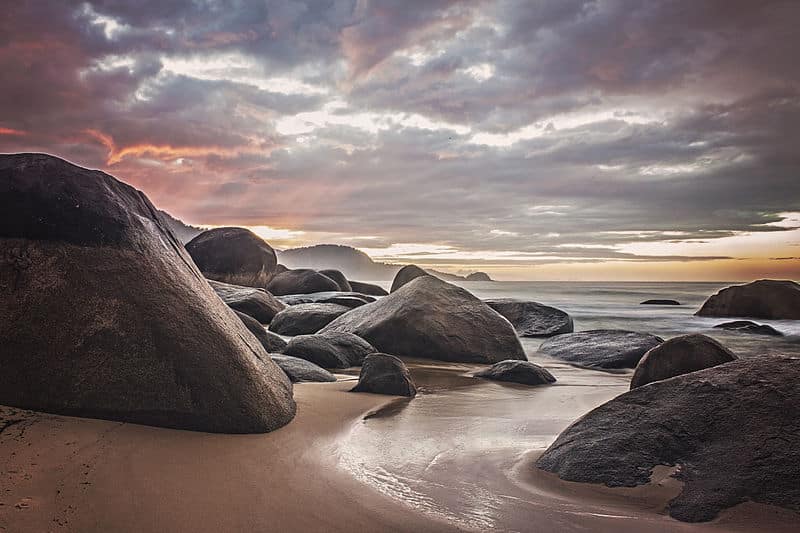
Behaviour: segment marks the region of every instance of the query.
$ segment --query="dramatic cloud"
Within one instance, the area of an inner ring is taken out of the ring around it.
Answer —
[[[0,21],[0,151],[44,151],[109,172],[145,190],[159,206],[195,224],[251,226],[280,246],[328,241],[357,246],[384,260],[417,262],[456,270],[478,267],[510,277],[555,277],[571,268],[574,276],[608,276],[607,265],[628,265],[624,275],[644,277],[800,276],[796,253],[800,240],[800,66],[793,51],[800,48],[800,4],[794,1],[709,0],[702,2],[613,0],[491,1],[341,1],[71,2],[43,1],[10,3]]]

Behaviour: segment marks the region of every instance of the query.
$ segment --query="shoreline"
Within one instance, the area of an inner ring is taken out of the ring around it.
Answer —
[[[341,463],[343,449],[367,420],[392,415],[398,397],[347,393],[354,378],[342,374],[339,382],[295,384],[298,415],[291,423],[275,432],[257,435],[210,434],[39,413],[0,406],[0,444],[0,531],[323,531],[360,531],[435,532],[475,530],[477,526],[425,511],[389,495],[361,479]],[[651,484],[633,488],[616,488],[558,480],[557,476],[531,468],[541,449],[515,455],[502,447],[468,459],[476,473],[491,480],[494,495],[516,504],[507,520],[496,524],[498,530],[516,530],[512,523],[533,525],[534,530],[634,532],[643,530],[684,531],[790,531],[797,515],[785,509],[748,502],[724,511],[711,523],[690,524],[671,519],[659,509],[680,490],[680,483],[668,477],[671,469],[658,466]]]

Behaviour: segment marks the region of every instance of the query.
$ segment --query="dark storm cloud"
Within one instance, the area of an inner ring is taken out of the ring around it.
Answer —
[[[480,1],[290,1],[95,2],[14,2],[0,19],[0,151],[48,151],[88,166],[101,167],[147,191],[158,203],[195,223],[266,225],[296,229],[374,248],[400,243],[433,243],[466,252],[513,252],[529,261],[678,261],[687,256],[634,255],[617,249],[622,243],[702,243],[747,232],[764,234],[790,229],[781,213],[800,211],[800,65],[796,60],[800,4],[792,1]]]

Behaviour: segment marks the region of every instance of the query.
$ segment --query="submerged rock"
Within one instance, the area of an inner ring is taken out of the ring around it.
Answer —
[[[323,270],[320,270],[319,273],[335,281],[339,287],[339,290],[345,292],[352,292],[353,290],[349,282],[341,271],[332,269],[327,269]]]
[[[302,335],[315,333],[339,316],[349,311],[350,307],[329,303],[309,303],[289,306],[275,316],[269,326],[270,330],[281,335]]]
[[[653,382],[711,367],[735,360],[736,356],[716,340],[701,334],[692,334],[673,338],[649,350],[638,363],[631,381],[631,389]]]
[[[696,314],[700,316],[715,317],[750,317],[768,319],[785,319],[796,320],[800,319],[800,285],[792,281],[784,280],[759,280],[743,285],[729,287],[721,290],[707,300]]]
[[[247,229],[234,227],[213,228],[199,234],[186,244],[186,249],[204,276],[213,280],[243,286],[264,288],[272,277],[277,263],[276,254],[269,244]]]
[[[283,351],[286,354],[305,359],[325,368],[345,368],[361,365],[366,356],[377,351],[365,340],[351,333],[330,331],[324,333],[309,335],[299,335],[291,339]]]
[[[364,360],[358,383],[350,392],[365,392],[381,394],[414,397],[417,391],[412,378],[406,366],[399,358],[383,353],[375,353],[370,355]]]
[[[210,285],[221,299],[232,309],[250,316],[262,324],[269,324],[276,314],[286,308],[285,304],[263,289],[233,285],[208,279]]]
[[[507,359],[527,359],[512,325],[495,311],[464,289],[428,275],[415,279],[393,293],[374,302],[354,309],[338,318],[323,328],[322,332],[340,331],[353,333],[365,339],[379,351],[405,356],[457,362],[492,363]]]
[[[287,347],[287,342],[279,336],[267,330],[255,319],[239,311],[235,311],[238,317],[249,331],[254,334],[267,353],[276,352],[281,352]]]
[[[336,382],[336,378],[332,373],[309,361],[295,357],[281,354],[270,354],[271,359],[281,368],[292,382]]]
[[[634,368],[646,352],[663,342],[661,338],[651,334],[622,330],[592,330],[582,332],[559,335],[548,339],[540,346],[539,351],[545,354],[574,364],[591,368],[604,369]]]
[[[362,294],[374,296],[384,296],[388,295],[388,292],[380,286],[373,284],[355,281],[349,281],[353,291]]]
[[[419,277],[427,276],[431,275],[416,265],[406,265],[397,272],[391,286],[390,293],[393,293],[409,282]]]
[[[783,336],[782,333],[771,326],[766,324],[758,324],[751,321],[742,320],[738,321],[733,321],[715,325],[714,328],[745,333],[775,336]]]
[[[294,294],[303,294],[336,291],[340,291],[339,285],[333,280],[314,270],[308,269],[295,269],[285,271],[274,276],[271,281],[267,284],[266,289],[276,296],[280,296]]]
[[[554,383],[556,379],[548,370],[536,364],[529,361],[511,360],[507,360],[496,363],[487,369],[477,372],[472,376],[493,380],[511,382],[529,385],[538,385]]]
[[[648,483],[653,468],[659,465],[679,466],[675,477],[684,484],[681,493],[668,504],[669,515],[680,520],[694,522],[711,520],[722,510],[748,500],[800,510],[800,417],[796,414],[800,400],[800,359],[763,356],[738,360],[634,389],[596,408],[567,428],[537,461],[536,466],[569,481],[600,483],[615,487],[631,487]]]
[[[483,301],[488,305],[511,322],[517,332],[520,336],[537,337],[545,337],[573,332],[574,327],[572,318],[564,311],[535,302],[512,299],[491,299]]]
[[[299,294],[287,295],[278,297],[279,300],[288,305],[296,305],[306,303],[332,303],[352,308],[376,301],[374,297],[353,292],[319,292],[321,293]]]
[[[679,301],[668,299],[650,299],[640,303],[640,305],[664,305],[677,306],[681,305]]]
[[[210,432],[255,433],[271,431],[289,422],[296,411],[290,382],[231,310],[218,298],[178,240],[144,194],[102,172],[83,169],[55,157],[39,154],[0,155],[0,339],[0,404],[47,412]]]

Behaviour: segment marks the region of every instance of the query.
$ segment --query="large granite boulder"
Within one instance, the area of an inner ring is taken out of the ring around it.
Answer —
[[[332,279],[314,270],[308,269],[293,269],[275,275],[266,286],[266,289],[276,296],[280,296],[294,294],[303,294],[336,291],[340,291],[339,285]]]
[[[387,291],[381,287],[377,285],[363,282],[353,281],[349,281],[349,282],[353,291],[362,294],[374,296],[384,296],[389,295]]]
[[[336,382],[336,378],[332,373],[309,361],[295,357],[281,354],[270,354],[271,359],[281,368],[292,382]]]
[[[280,301],[287,305],[295,305],[307,303],[332,303],[352,308],[376,301],[374,297],[353,292],[319,292],[321,293],[299,294],[294,294],[277,297]]]
[[[410,282],[393,293],[374,302],[354,309],[328,324],[321,332],[340,331],[353,333],[366,340],[379,351],[404,356],[457,362],[492,363],[507,359],[527,359],[513,327],[507,320],[466,290],[431,276],[422,276]]]
[[[737,356],[715,340],[702,334],[691,334],[673,338],[649,350],[638,363],[631,381],[630,389],[645,385],[654,381],[659,381],[680,375],[715,366],[735,360]]]
[[[248,330],[256,337],[267,353],[278,352],[282,352],[287,347],[287,342],[281,337],[273,332],[267,331],[261,323],[250,316],[235,310],[236,314]]]
[[[283,353],[310,361],[324,368],[345,368],[362,365],[365,356],[376,352],[375,348],[363,339],[351,333],[332,331],[311,335],[299,335],[291,339],[283,351]]]
[[[205,231],[199,234],[186,244],[186,249],[204,276],[210,279],[235,285],[264,288],[272,277],[277,263],[276,254],[269,244],[246,228],[222,227]]]
[[[484,302],[512,323],[519,336],[536,337],[546,337],[573,332],[574,326],[571,316],[562,310],[535,302],[512,299],[489,299]]]
[[[398,271],[394,278],[390,291],[391,294],[403,286],[416,278],[430,275],[426,271],[415,265],[406,265]]]
[[[210,432],[247,433],[268,432],[291,421],[296,410],[290,382],[232,311],[215,294],[185,250],[144,194],[104,173],[84,169],[57,158],[40,154],[0,155],[0,388],[0,404],[48,412]]]
[[[310,303],[289,306],[275,316],[269,326],[270,330],[281,335],[302,335],[315,333],[344,313],[348,312],[351,308],[337,304],[327,303]]]
[[[355,392],[366,392],[380,394],[414,397],[417,392],[415,384],[405,364],[397,357],[381,353],[375,353],[370,355],[364,360],[357,385],[350,391]]]
[[[768,324],[758,324],[754,322],[745,320],[737,320],[723,323],[713,326],[716,329],[721,329],[743,333],[776,336],[783,336],[783,334]]]
[[[684,484],[681,493],[667,505],[668,513],[676,519],[694,522],[711,520],[722,510],[748,500],[800,510],[800,386],[800,359],[768,356],[743,359],[636,388],[594,409],[566,429],[538,460],[535,465],[568,481],[599,483],[614,487],[631,487],[648,483],[654,467],[660,465],[677,466],[675,477]]]
[[[286,308],[286,305],[264,289],[240,286],[209,280],[211,286],[217,294],[228,306],[237,311],[249,315],[262,324],[269,324],[276,314]]]
[[[553,383],[557,380],[548,370],[530,361],[510,360],[501,361],[484,370],[474,373],[473,376],[486,379],[500,381],[511,382],[529,385],[540,385]]]
[[[353,290],[349,282],[342,272],[338,270],[332,269],[326,269],[324,270],[320,270],[319,273],[335,281],[339,287],[339,290],[345,292],[352,292]]]
[[[793,281],[783,280],[759,280],[743,285],[729,287],[721,290],[707,300],[696,314],[700,316],[715,317],[750,317],[766,319],[781,319],[800,320],[800,286]]]
[[[654,335],[624,330],[591,330],[583,332],[564,334],[547,339],[539,348],[539,352],[568,362],[575,365],[599,369],[635,368],[639,361],[647,351],[662,343],[663,339]]]

